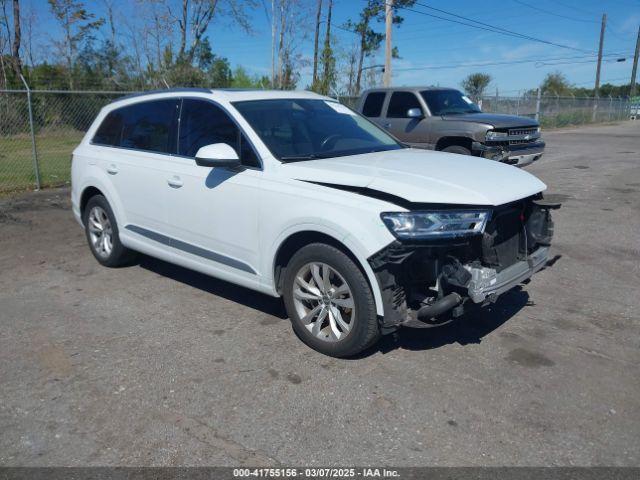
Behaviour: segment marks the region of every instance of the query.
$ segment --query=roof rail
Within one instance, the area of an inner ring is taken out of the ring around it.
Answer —
[[[177,88],[163,89],[158,89],[139,92],[134,93],[117,98],[108,103],[112,103],[127,99],[149,95],[163,93],[186,92],[212,93],[212,89],[193,87],[175,87]]]

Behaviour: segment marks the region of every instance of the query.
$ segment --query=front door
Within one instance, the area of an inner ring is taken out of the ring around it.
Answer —
[[[187,98],[182,101],[179,127],[177,155],[169,159],[169,174],[166,180],[166,203],[174,249],[180,254],[206,263],[209,267],[246,277],[256,278],[259,262],[258,256],[259,244],[258,224],[259,188],[262,176],[261,165],[253,149],[240,130],[223,109],[212,102],[203,99]],[[246,168],[235,170],[219,167],[214,168],[197,166],[195,162],[195,154],[201,147],[217,143],[226,143],[234,148]]]
[[[397,91],[392,93],[388,103],[385,117],[381,123],[383,127],[403,142],[419,148],[429,148],[428,133],[428,122],[426,118],[412,118],[408,116],[409,109],[420,109],[424,115],[428,115],[415,93],[406,91]]]

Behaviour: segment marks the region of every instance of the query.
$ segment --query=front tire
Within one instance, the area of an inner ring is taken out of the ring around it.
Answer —
[[[465,155],[471,155],[471,151],[468,149],[462,146],[456,145],[452,145],[448,147],[447,147],[442,150],[443,152],[460,154]]]
[[[301,339],[312,348],[326,355],[337,357],[349,357],[359,353],[377,341],[380,337],[374,298],[370,287],[363,273],[351,258],[339,249],[323,243],[315,243],[303,247],[292,257],[285,270],[283,290],[284,302],[294,330]]]
[[[111,267],[118,267],[126,265],[132,262],[135,257],[135,253],[123,246],[120,241],[118,227],[112,210],[108,202],[104,196],[100,195],[95,195],[89,199],[83,213],[83,222],[88,243],[92,253],[98,262],[104,266]]]

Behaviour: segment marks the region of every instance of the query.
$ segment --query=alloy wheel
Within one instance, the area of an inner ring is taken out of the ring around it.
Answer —
[[[304,326],[316,337],[322,340],[332,342],[343,340],[353,327],[355,316],[355,304],[351,290],[345,279],[333,268],[325,263],[313,262],[305,265],[298,271],[295,277],[293,291],[293,300],[296,311]]]
[[[111,223],[105,210],[99,206],[94,206],[90,211],[88,218],[88,225],[90,240],[94,251],[102,258],[107,258],[110,256],[113,249],[113,231]]]

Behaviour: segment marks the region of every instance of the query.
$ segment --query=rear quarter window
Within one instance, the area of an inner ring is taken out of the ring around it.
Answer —
[[[177,112],[178,100],[174,99],[143,102],[119,108],[109,113],[102,122],[92,140],[94,144],[163,153],[176,153],[175,123],[177,119]]]
[[[101,145],[112,146],[120,146],[123,123],[123,118],[121,110],[116,110],[109,113],[104,119],[98,129],[92,140],[92,143]]]

